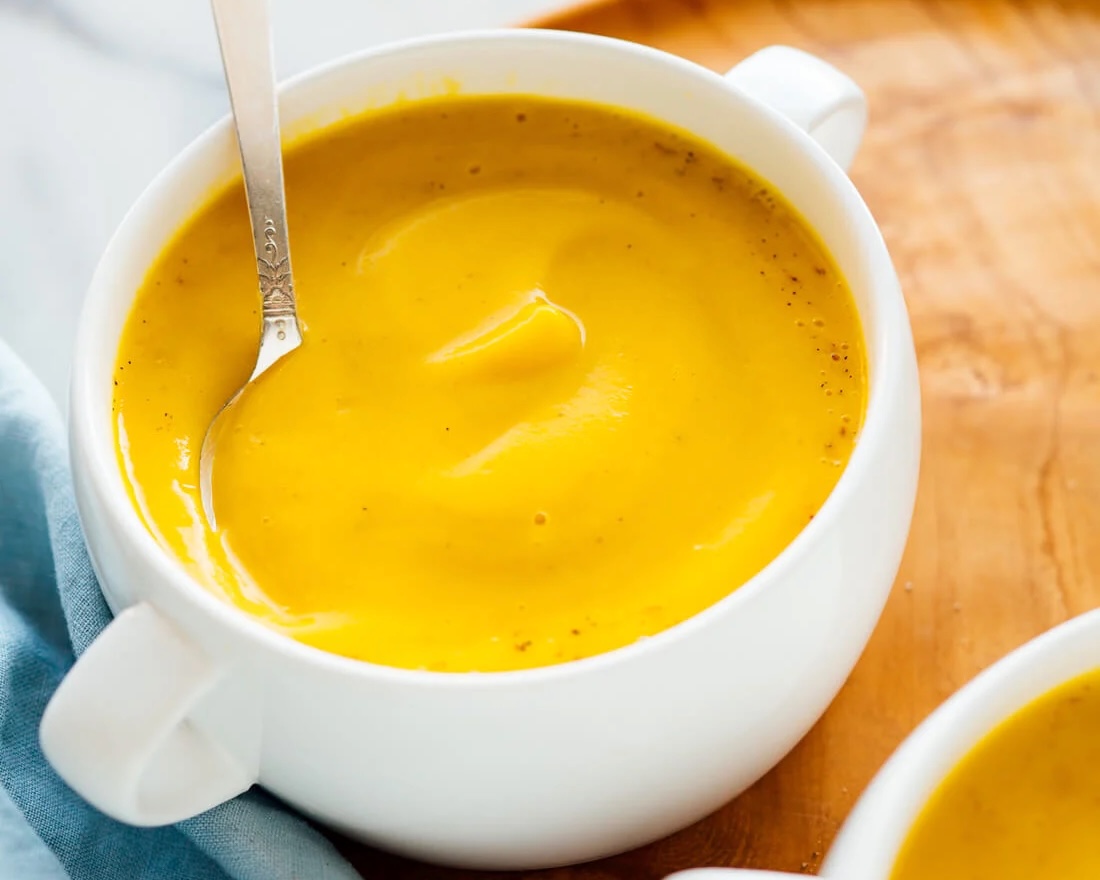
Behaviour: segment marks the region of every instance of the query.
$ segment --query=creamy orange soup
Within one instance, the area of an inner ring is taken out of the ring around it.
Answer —
[[[648,119],[607,107],[526,97],[455,97],[395,106],[328,128],[289,149],[286,159],[290,235],[305,344],[249,388],[217,448],[214,487],[216,531],[203,518],[198,487],[198,450],[213,415],[249,374],[257,352],[259,305],[247,213],[239,183],[213,198],[170,240],[137,295],[119,347],[114,394],[119,457],[140,515],[163,548],[218,595],[282,633],[328,651],[392,666],[447,671],[504,670],[547,665],[598,654],[662,631],[722,599],[771,561],[814,516],[848,461],[863,416],[866,362],[857,314],[845,281],[816,237],[778,193],[708,145]]]
[[[1100,668],[1056,688],[1002,723],[962,760],[937,789],[910,832],[891,876],[892,880],[1096,880],[1100,874]]]

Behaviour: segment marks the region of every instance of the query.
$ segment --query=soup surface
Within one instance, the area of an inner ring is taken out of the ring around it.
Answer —
[[[214,482],[216,531],[205,522],[198,492],[198,456],[206,426],[251,370],[257,351],[259,306],[246,206],[239,183],[213,198],[169,242],[138,293],[119,346],[114,396],[120,462],[143,520],[160,543],[217,594],[279,631],[326,650],[387,665],[447,671],[506,670],[558,663],[607,651],[668,628],[723,598],[773,559],[813,517],[843,471],[864,413],[865,361],[859,319],[845,282],[815,236],[780,197],[712,147],[643,117],[605,107],[530,97],[481,97],[410,102],[346,121],[290,147],[286,161],[290,231],[304,345],[263,376],[237,404],[217,449]]]
[[[1051,691],[1001,724],[965,757],[937,789],[908,836],[893,873],[892,880],[1055,880],[1096,880],[1100,875],[1100,704],[1100,668]]]

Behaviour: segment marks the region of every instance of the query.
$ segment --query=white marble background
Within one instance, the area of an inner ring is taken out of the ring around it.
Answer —
[[[131,202],[177,151],[229,109],[207,0],[0,0],[0,334],[30,365],[60,402],[66,393],[71,347],[83,294],[102,249]],[[564,4],[561,0],[271,0],[278,76],[282,77],[368,45],[417,34],[515,23]]]

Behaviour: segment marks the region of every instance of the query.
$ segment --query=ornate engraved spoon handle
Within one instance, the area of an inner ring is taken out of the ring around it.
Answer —
[[[264,325],[262,348],[269,343],[290,343],[284,350],[260,356],[269,363],[257,365],[256,374],[300,342],[292,277],[283,184],[283,169],[267,0],[212,0],[227,83],[235,119],[257,261]]]
[[[302,342],[292,277],[283,186],[282,157],[267,0],[211,0],[237,134],[257,264],[258,281],[262,299],[262,332],[255,366],[249,381],[219,410],[207,430],[201,447],[199,470],[200,493],[204,511],[211,528],[216,528],[213,497],[213,473],[215,444],[226,416],[247,385]]]

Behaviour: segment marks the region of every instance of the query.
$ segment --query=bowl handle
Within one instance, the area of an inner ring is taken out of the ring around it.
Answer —
[[[866,126],[867,106],[864,94],[856,83],[833,66],[815,56],[788,46],[776,45],[761,50],[745,59],[725,75],[727,81],[753,98],[777,111],[815,139],[840,167],[847,171],[856,154]]]
[[[226,669],[217,665],[148,603],[140,603],[121,612],[83,653],[61,683],[46,708],[40,728],[40,743],[48,760],[67,783],[94,806],[115,819],[137,826],[167,825],[193,816],[246,791],[256,780],[258,765],[258,737],[254,737],[246,759],[199,727],[192,715],[203,700],[213,696],[225,685]]]

